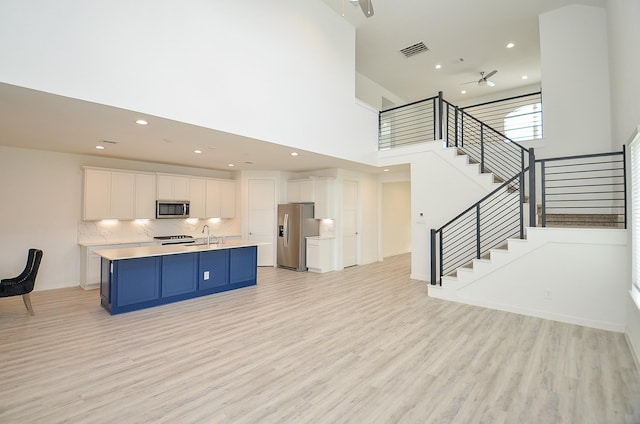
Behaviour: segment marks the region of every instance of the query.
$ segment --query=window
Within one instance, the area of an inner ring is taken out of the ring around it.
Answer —
[[[538,139],[542,138],[542,103],[536,103],[519,107],[507,115],[504,120],[505,135],[511,140],[516,141]]]
[[[638,131],[629,146],[630,155],[631,177],[631,219],[632,241],[632,296],[640,308],[640,131]]]

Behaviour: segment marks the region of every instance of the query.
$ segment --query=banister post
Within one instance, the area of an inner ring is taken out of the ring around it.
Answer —
[[[430,275],[431,273],[430,284],[432,285],[436,285],[436,278],[437,273],[436,264],[436,230],[431,228],[430,233],[431,244],[430,255]]]
[[[455,147],[458,147],[458,119],[459,113],[458,106],[455,106],[455,112],[454,123],[455,127],[454,131],[455,137]]]
[[[536,227],[536,216],[537,212],[536,197],[536,170],[535,155],[534,148],[529,148],[529,203],[530,227]]]
[[[628,208],[627,201],[627,178],[626,155],[626,145],[622,144],[622,152],[623,172],[623,176],[624,184],[623,182],[624,198],[624,227],[626,230],[628,225],[627,216],[627,206]]]
[[[483,123],[480,127],[480,145],[481,149],[480,172],[483,173],[485,172],[484,165],[484,125]]]
[[[444,107],[443,96],[443,92],[439,90],[438,95],[438,123],[439,139],[442,140],[443,138],[443,111]]]
[[[480,204],[478,201],[476,209],[476,258],[479,259],[481,258],[481,217]]]

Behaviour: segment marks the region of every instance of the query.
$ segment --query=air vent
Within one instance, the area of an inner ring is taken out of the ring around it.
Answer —
[[[101,143],[109,144],[114,145],[118,143],[119,142],[107,140],[101,140]]]
[[[429,50],[427,46],[422,42],[420,42],[413,45],[407,47],[400,50],[400,52],[404,54],[407,58],[422,52],[428,51]]]

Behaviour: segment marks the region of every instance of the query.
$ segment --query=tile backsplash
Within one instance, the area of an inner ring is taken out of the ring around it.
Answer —
[[[331,237],[335,237],[335,221],[331,219],[320,219],[319,222],[319,236],[321,237],[325,237],[329,238]]]
[[[238,219],[165,219],[163,220],[107,221],[81,221],[78,225],[78,243],[101,243],[138,242],[149,241],[155,236],[186,234],[197,238],[204,237],[203,229],[204,225],[209,225],[212,236],[221,237],[236,237],[241,235],[240,223]]]

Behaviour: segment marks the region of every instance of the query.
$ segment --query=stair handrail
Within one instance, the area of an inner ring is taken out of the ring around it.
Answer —
[[[501,132],[460,108],[443,99],[440,92],[439,123],[441,139],[444,139],[447,147],[454,147],[461,150],[471,158],[479,163],[481,172],[491,172],[503,180],[509,179],[526,167],[526,156],[528,149],[511,139]],[[480,129],[474,138],[474,142],[468,142],[465,150],[465,122],[470,120]],[[498,153],[488,155],[495,145],[499,145]],[[453,126],[453,141],[449,136],[451,132]],[[451,112],[453,108],[453,124],[451,120]],[[497,141],[484,141],[492,138]],[[509,146],[515,150],[509,151]],[[479,148],[474,147],[479,144]]]
[[[477,210],[476,227],[476,250],[473,255],[467,255],[465,262],[480,258],[482,253],[480,236],[482,231],[480,215],[480,208],[482,204],[509,189],[514,187],[514,182],[518,180],[517,185],[519,193],[519,226],[520,238],[524,238],[524,228],[525,224],[524,219],[523,208],[525,201],[525,175],[529,172],[529,189],[530,193],[529,206],[529,225],[535,227],[535,150],[532,148],[528,150],[529,154],[529,166],[506,181],[489,193],[438,228],[430,230],[430,243],[431,285],[436,285],[438,280],[442,285],[442,280],[444,264],[443,245],[443,231],[448,227],[464,218],[468,213],[475,209]]]
[[[554,182],[572,181],[589,180],[605,181],[595,183],[589,182],[584,185],[569,186],[575,188],[585,188],[590,187],[594,184],[598,186],[622,187],[622,189],[609,189],[598,187],[596,191],[561,192],[563,194],[580,196],[577,201],[597,202],[604,201],[612,202],[604,207],[621,210],[622,221],[615,222],[627,229],[627,187],[626,146],[622,145],[622,151],[536,159],[534,148],[529,149],[529,166],[520,173],[505,182],[497,188],[438,228],[430,230],[430,243],[431,285],[441,283],[445,267],[443,249],[443,230],[457,222],[463,219],[468,219],[468,215],[475,207],[479,212],[481,204],[494,196],[500,191],[514,186],[514,181],[519,178],[520,203],[521,211],[524,200],[524,177],[528,173],[529,189],[529,227],[536,227],[537,207],[535,199],[537,189],[536,173],[540,171],[540,180],[542,199],[542,210],[541,225],[545,226],[545,217],[547,198],[549,175],[554,175]],[[482,253],[478,247],[474,255],[467,255],[462,262],[467,263],[480,258]],[[557,165],[554,169],[547,173],[546,163],[560,163],[566,160],[570,163]],[[481,226],[482,222],[478,219],[476,233],[479,237],[475,240],[476,246],[480,244],[479,235],[482,230]],[[601,198],[601,194],[622,193],[621,198]],[[522,239],[524,218],[521,212],[520,217],[521,230],[520,235]],[[609,161],[590,161],[598,158],[614,157]],[[596,198],[583,197],[583,195],[598,194]],[[559,184],[553,187],[563,189],[567,187]],[[590,205],[585,209],[602,207]],[[454,257],[457,261],[454,265],[462,261]],[[570,170],[562,170],[563,166]],[[583,159],[588,162],[578,162]]]

